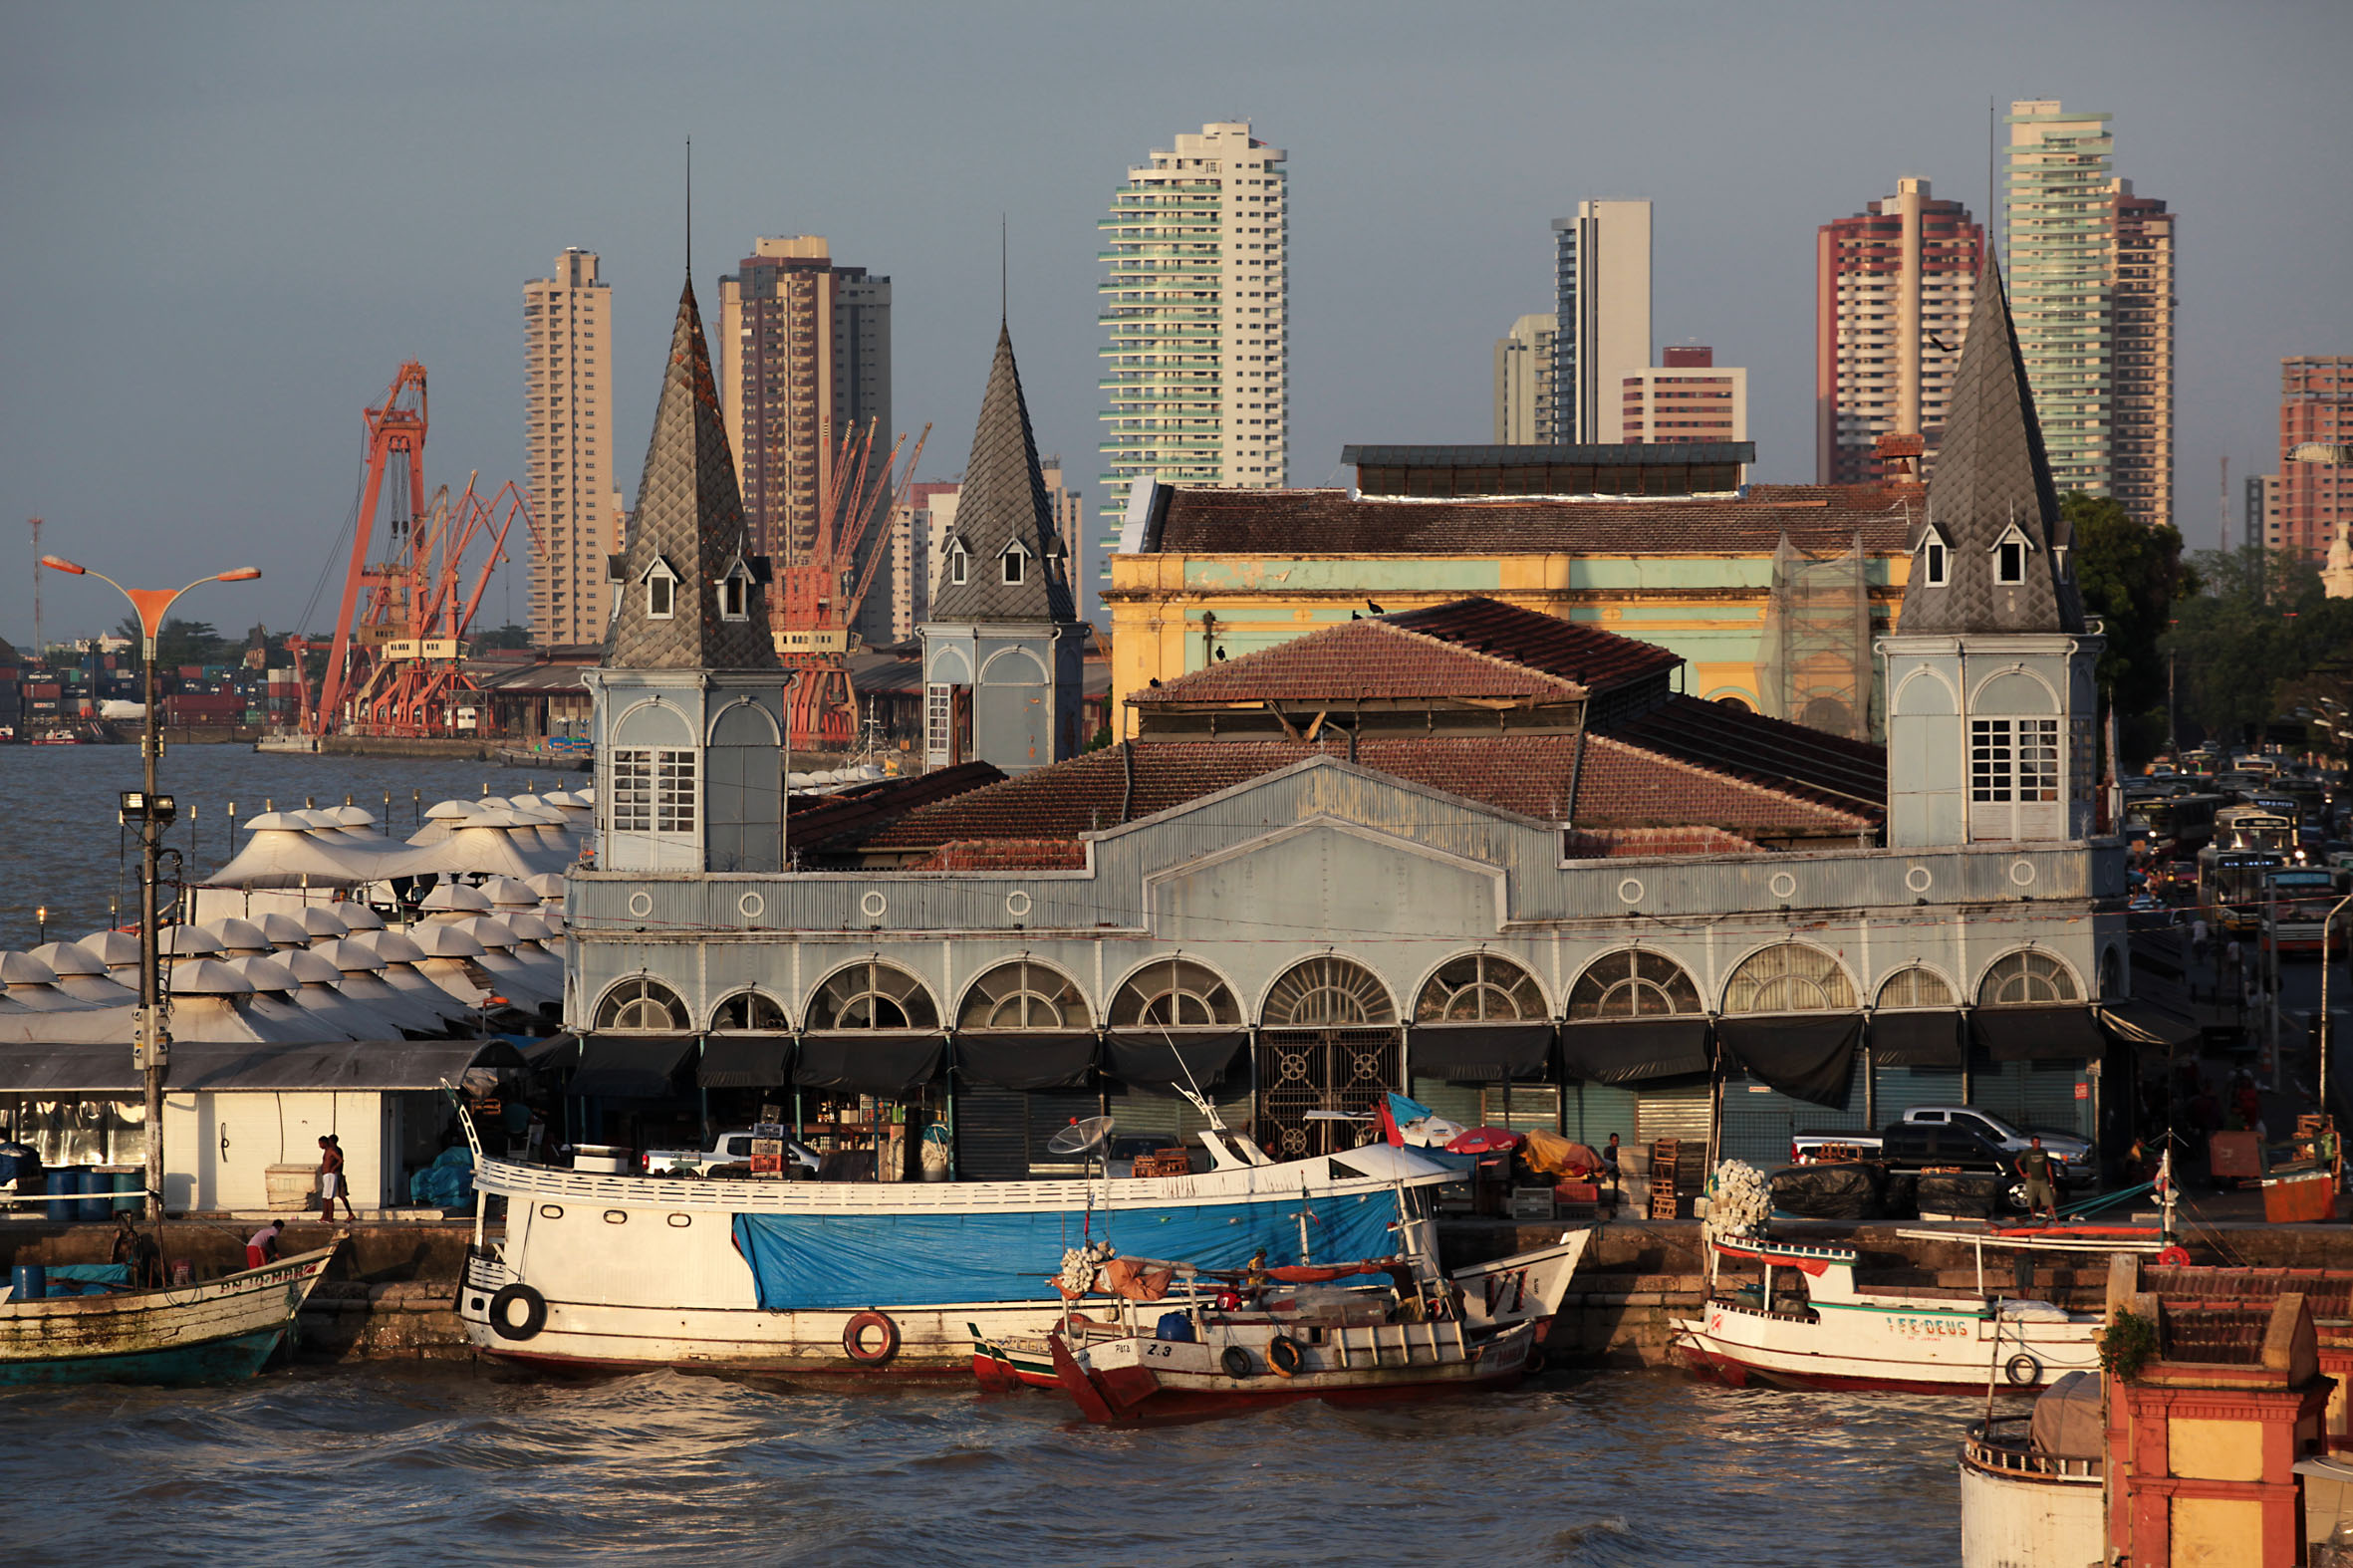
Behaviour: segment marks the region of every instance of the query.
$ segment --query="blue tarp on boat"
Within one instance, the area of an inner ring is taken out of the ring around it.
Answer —
[[[1293,1195],[1252,1202],[1095,1211],[1061,1210],[1006,1213],[896,1213],[847,1216],[740,1214],[734,1220],[734,1243],[752,1268],[761,1309],[852,1309],[1033,1300],[1046,1295],[1066,1249],[1091,1241],[1109,1241],[1123,1255],[1179,1261],[1214,1269],[1240,1268],[1262,1247],[1273,1265],[1298,1262],[1300,1254],[1300,1200]],[[1310,1254],[1319,1262],[1354,1261],[1396,1254],[1397,1195],[1386,1191],[1314,1197],[1306,1230]]]

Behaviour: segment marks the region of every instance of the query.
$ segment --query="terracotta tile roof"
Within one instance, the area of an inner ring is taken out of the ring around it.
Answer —
[[[1572,829],[1564,836],[1567,857],[1595,859],[1759,852],[1759,845],[1714,827],[1696,826],[1674,828]]]
[[[906,869],[921,871],[1076,870],[1086,867],[1086,846],[1082,841],[1061,839],[973,839],[948,842]]]
[[[1360,766],[1542,821],[1567,818],[1571,780],[1577,778],[1576,822],[1583,828],[1701,827],[1774,838],[1855,833],[1876,824],[1878,812],[1865,816],[1757,778],[1733,776],[1601,736],[1591,737],[1581,770],[1574,735],[1368,737],[1357,749]],[[920,858],[965,841],[1067,841],[1177,806],[1318,755],[1345,757],[1345,738],[1327,742],[1200,740],[1143,741],[1098,751],[917,809],[864,841],[862,852]]]
[[[1744,498],[1408,500],[1352,497],[1340,489],[1245,490],[1174,488],[1145,544],[1148,551],[1213,555],[1621,554],[1654,555],[1770,554],[1783,534],[1808,553],[1849,549],[1860,532],[1867,554],[1901,554],[1907,549],[1907,526],[1919,513],[1879,486],[1752,486]]]
[[[905,778],[887,780],[830,796],[793,798],[786,823],[789,849],[822,853],[828,847],[850,840],[916,809],[1004,779],[1002,771],[986,761],[973,761]]]
[[[1874,823],[1884,820],[1887,780],[1884,748],[1839,737],[1813,728],[1678,694],[1642,712],[1611,719],[1603,726],[1611,737],[1653,752],[1867,817]]]
[[[1396,620],[1374,619],[1328,627],[1277,646],[1248,653],[1131,694],[1130,701],[1146,705],[1227,701],[1470,697],[1533,697],[1571,700],[1586,695],[1586,688],[1574,679],[1404,629]]]
[[[1505,604],[1480,596],[1441,605],[1402,612],[1384,618],[1389,625],[1569,679],[1596,693],[1632,680],[1669,672],[1685,662],[1682,657],[1668,649],[1558,617]]]

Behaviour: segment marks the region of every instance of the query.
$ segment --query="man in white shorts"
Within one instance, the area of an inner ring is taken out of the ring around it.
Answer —
[[[356,1221],[357,1215],[350,1202],[343,1178],[344,1159],[336,1135],[326,1135],[318,1140],[322,1155],[319,1176],[323,1220],[332,1222],[335,1202],[341,1196],[348,1217]]]

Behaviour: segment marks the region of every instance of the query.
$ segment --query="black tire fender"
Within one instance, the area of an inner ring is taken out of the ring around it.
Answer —
[[[492,1331],[500,1338],[512,1341],[525,1341],[535,1337],[544,1329],[548,1316],[548,1304],[540,1293],[527,1284],[510,1283],[497,1291],[488,1302],[487,1315]],[[519,1323],[512,1318],[509,1309],[517,1302],[523,1303],[524,1311]]]
[[[845,1326],[842,1341],[846,1353],[855,1361],[876,1366],[888,1361],[900,1350],[901,1335],[897,1324],[887,1315],[878,1311],[869,1310],[856,1313]],[[882,1338],[879,1345],[869,1343],[869,1330],[882,1329]]]
[[[1246,1380],[1254,1375],[1255,1369],[1250,1353],[1241,1346],[1233,1345],[1225,1348],[1220,1357],[1220,1366],[1227,1377],[1237,1380]]]
[[[2003,1371],[2006,1381],[2013,1387],[2023,1388],[2032,1386],[2040,1381],[2042,1369],[2036,1358],[2029,1354],[2021,1352],[2012,1356],[2004,1365]]]
[[[1296,1341],[1284,1335],[1277,1335],[1267,1345],[1266,1358],[1269,1368],[1280,1377],[1289,1378],[1295,1375],[1303,1363],[1303,1351]]]

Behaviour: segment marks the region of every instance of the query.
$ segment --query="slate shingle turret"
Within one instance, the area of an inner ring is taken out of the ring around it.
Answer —
[[[769,626],[766,597],[767,562],[751,556],[735,472],[690,280],[682,292],[633,521],[624,551],[610,559],[619,603],[601,660],[607,667],[637,669],[779,669]],[[650,588],[652,578],[668,577],[667,591]],[[730,596],[728,577],[739,576],[742,586]]]
[[[1073,596],[1055,528],[1008,332],[1002,325],[959,497],[954,529],[947,547],[951,560],[958,544],[965,553],[963,581],[957,583],[953,569],[941,571],[929,616],[933,622],[1070,621],[1075,617]],[[1020,557],[1017,566],[1006,567],[1008,554]]]
[[[1913,560],[1899,628],[1904,635],[1979,633],[2082,633],[2087,630],[2069,553],[2071,535],[2061,513],[1998,266],[1988,254],[1983,267],[1939,453],[1929,483],[1925,516],[1912,531]]]

